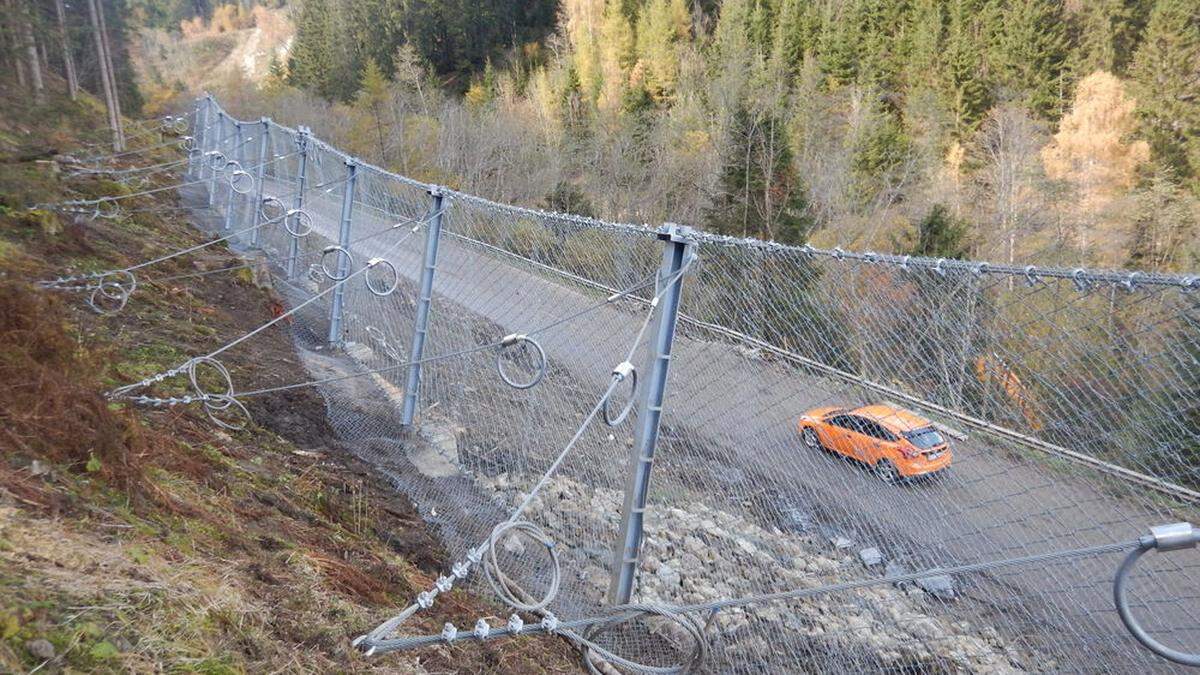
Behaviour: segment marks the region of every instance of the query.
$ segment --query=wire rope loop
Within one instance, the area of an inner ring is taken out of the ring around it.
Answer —
[[[1168,660],[1185,666],[1200,667],[1200,654],[1183,652],[1167,646],[1153,638],[1142,626],[1131,610],[1127,595],[1127,583],[1129,575],[1142,555],[1156,546],[1152,539],[1143,540],[1143,544],[1129,553],[1120,566],[1116,575],[1113,586],[1114,602],[1121,620],[1125,626],[1138,642],[1151,651]]]
[[[349,277],[351,273],[350,270],[353,266],[353,258],[350,252],[344,247],[335,245],[326,247],[322,252],[320,263],[321,272],[330,280],[337,282],[343,281]],[[332,273],[327,266],[327,259],[330,254],[335,252],[345,256],[347,263],[346,268],[346,272],[340,276],[336,273],[341,269],[340,263],[341,259],[339,257],[339,268]]]
[[[215,171],[220,170],[225,166],[226,160],[225,155],[219,151],[213,150],[207,153],[210,168]]]
[[[249,194],[254,190],[256,182],[253,176],[247,172],[239,168],[231,173],[229,179],[230,188],[237,194],[245,195]]]
[[[228,369],[218,360],[209,356],[200,356],[190,360],[185,368],[190,382],[197,396],[206,402],[206,408],[213,409],[222,409],[232,404],[234,388]],[[225,391],[207,391],[200,382],[201,373],[200,366],[206,366],[212,369],[224,382],[221,386]],[[208,399],[228,400],[224,406],[217,407],[208,405]]]
[[[391,343],[381,329],[374,326],[366,326],[365,331],[369,339],[373,346],[383,352],[385,356],[394,361],[400,361],[401,357],[400,353]]]
[[[236,160],[231,159],[226,161],[220,169],[223,172],[229,174],[235,173],[242,170],[241,164]]]
[[[95,202],[95,208],[94,217],[110,220],[114,220],[122,216],[122,206],[115,200],[108,198],[101,198]]]
[[[190,129],[190,124],[185,116],[180,116],[173,119],[170,126],[170,130],[180,134],[186,133]]]
[[[364,275],[364,281],[367,288],[371,293],[379,297],[387,297],[394,293],[398,288],[400,281],[398,271],[393,263],[388,260],[381,258],[373,258],[367,264],[368,270]],[[392,280],[389,286],[379,287],[373,283],[370,270],[377,266],[384,266],[390,270]]]
[[[673,675],[700,672],[708,656],[709,647],[704,627],[698,619],[688,614],[674,612],[661,605],[649,604],[629,604],[610,607],[613,614],[611,618],[593,624],[583,631],[582,642],[586,650],[612,665],[621,667],[633,672],[657,675]],[[691,641],[691,648],[679,662],[665,666],[657,666],[631,661],[597,644],[600,636],[618,626],[648,616],[658,616],[679,626]],[[584,662],[589,671],[595,675],[601,674],[589,658],[584,658]]]
[[[544,350],[537,341],[525,335],[512,334],[502,340],[496,354],[496,369],[501,379],[511,387],[522,390],[529,389],[537,385],[545,376],[547,369],[547,358]],[[536,371],[530,379],[523,382],[516,379],[507,372],[504,366],[506,349],[522,343],[526,343],[532,346],[535,351],[537,362]]]
[[[312,216],[306,211],[302,209],[294,209],[289,211],[285,215],[284,226],[288,233],[294,237],[299,238],[303,238],[309,235],[313,229],[313,225]]]
[[[95,285],[89,287],[93,290],[87,300],[87,304],[99,314],[111,314],[121,311],[126,305],[130,297],[137,287],[137,278],[133,273],[127,270],[118,270],[92,276],[96,281]],[[80,290],[87,290],[86,286]]]
[[[182,136],[178,142],[179,148],[188,153],[193,152],[198,148],[194,137],[190,136]]]
[[[135,190],[141,190],[149,185],[149,178],[144,175],[133,175],[129,176],[126,176],[116,181]]]
[[[539,526],[527,521],[505,521],[496,526],[489,537],[483,566],[486,578],[498,597],[509,606],[520,611],[535,612],[548,606],[557,595],[561,582],[561,564],[553,541]],[[527,591],[519,586],[500,569],[496,545],[509,532],[520,535],[544,547],[548,552],[550,563],[550,581],[546,590],[541,599],[535,602],[524,602],[517,595],[528,596]]]
[[[207,416],[213,423],[222,428],[232,431],[244,431],[253,418],[243,403],[231,395],[209,395],[204,401],[204,405]],[[221,417],[221,413],[227,412],[232,410],[235,415],[235,421],[229,421]]]
[[[613,417],[611,411],[611,394],[605,397],[602,410],[604,422],[610,427],[616,427],[623,423],[627,418],[634,406],[638,389],[638,377],[636,369],[632,364],[627,361],[616,367],[611,375],[620,382],[627,378],[631,379],[631,388],[628,400],[618,415]]]
[[[117,313],[125,307],[132,291],[120,283],[115,281],[101,279],[93,289],[87,300],[88,305],[96,312],[101,315]]]
[[[289,215],[288,211],[282,200],[274,196],[263,196],[259,209],[260,217],[265,221],[272,222],[283,218]]]

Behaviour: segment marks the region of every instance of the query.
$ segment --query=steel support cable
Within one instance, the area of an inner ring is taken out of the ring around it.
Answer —
[[[128,274],[132,276],[132,272],[201,250],[232,239],[252,231],[275,223],[283,219],[280,217],[238,230],[224,236],[123,268],[112,269],[105,271],[41,281],[37,283],[43,288],[59,290],[92,290],[95,286],[91,282],[115,275]],[[87,285],[77,285],[83,281]]]
[[[151,278],[145,280],[145,283],[163,282],[200,277],[226,272],[257,267],[269,263],[264,259],[221,268],[190,273]],[[351,247],[362,242],[381,236],[406,225],[416,222],[414,231],[424,224],[428,217],[421,217],[395,223],[372,234],[360,237],[349,242],[347,246]],[[274,216],[270,220],[286,219],[304,211],[295,209],[286,211],[282,216]],[[296,257],[297,261],[323,255],[325,251],[315,251]],[[260,226],[268,223],[263,222]]]
[[[263,200],[264,203],[272,200],[280,201],[284,198],[294,196],[298,193],[321,192],[325,194],[331,193],[333,189],[349,180],[348,175],[343,177],[331,180],[315,185],[307,185],[302,188],[294,187],[288,189],[278,194],[272,195],[264,195]],[[293,156],[299,154],[299,152],[295,152],[280,156],[275,161]],[[257,166],[253,166],[249,168],[257,168]]]
[[[146,283],[174,281],[184,279],[202,277],[220,273],[257,267],[270,262],[263,259],[225,267],[197,272],[150,278],[145,280]],[[349,245],[353,245],[380,236],[407,223],[397,223],[384,230],[353,240]],[[303,260],[323,255],[325,251],[315,251],[296,257],[297,261]],[[282,216],[272,218],[272,220],[289,218],[297,214],[297,210],[290,210]]]
[[[106,394],[108,399],[131,398],[136,402],[158,405],[172,405],[206,400],[213,395],[200,389],[196,397],[189,397],[165,399],[145,396],[129,397],[129,392],[186,372],[198,362],[216,362],[216,357],[243,342],[290,317],[306,306],[313,303],[347,282],[370,269],[372,265],[368,264],[339,281],[335,282],[325,289],[261,325],[206,355],[194,357],[174,368],[144,379],[139,382],[115,388]],[[407,235],[391,245],[384,255],[388,254],[407,238]],[[220,397],[237,400],[232,394],[233,390],[231,382],[228,392]],[[244,409],[239,402],[238,406]]]
[[[606,389],[579,426],[572,437],[506,520],[495,527],[487,541],[473,549],[467,556],[470,564],[483,562],[487,579],[502,601],[519,611],[539,611],[549,605],[556,595],[561,578],[560,564],[553,543],[539,527],[520,519],[538,494],[556,473],[595,418],[606,410],[608,400],[624,378],[615,369]],[[518,596],[529,596],[499,568],[495,546],[501,535],[511,530],[519,531],[548,549],[552,566],[550,586],[539,602],[526,602]],[[416,602],[353,642],[355,646],[365,645],[367,655],[374,653],[376,646],[420,609],[431,606],[438,593],[448,591],[456,579],[464,579],[469,573],[471,565],[460,561],[454,565],[450,577],[440,577],[435,589],[419,594]],[[567,636],[597,653],[603,658],[642,672],[663,674],[681,672],[681,667],[658,668],[630,661],[610,652],[582,635],[572,633]],[[659,300],[686,272],[687,264],[661,284],[650,303],[650,309],[637,332],[626,358],[627,364],[639,346]],[[699,639],[693,657],[685,662],[701,661],[708,648]],[[552,632],[559,621],[552,613],[547,613],[542,622]],[[521,620],[515,613],[510,620],[510,626]],[[689,630],[688,622],[683,620],[684,629]],[[630,288],[621,295],[634,291]],[[611,297],[599,306],[611,301]]]
[[[134,155],[141,154],[166,147],[179,145],[186,137],[174,139],[154,145],[150,146],[108,155],[86,158],[75,160],[81,164],[102,162]]]
[[[596,637],[595,626],[609,627],[651,614],[673,617],[717,612],[726,609],[751,605],[808,598],[885,585],[913,582],[935,576],[959,575],[1130,551],[1114,577],[1114,602],[1123,621],[1137,640],[1149,649],[1169,660],[1186,665],[1200,665],[1200,655],[1182,653],[1162,645],[1146,634],[1131,613],[1126,595],[1127,578],[1138,558],[1148,550],[1156,549],[1162,552],[1195,547],[1200,541],[1200,532],[1186,522],[1152,528],[1152,534],[1135,540],[1000,559],[840,583],[691,604],[652,604],[616,606],[606,615],[558,622],[555,630],[548,630],[546,623],[493,628],[494,630],[431,635],[371,640],[372,653],[384,653],[464,640],[480,641],[510,636],[558,633],[565,635],[582,630],[586,636]],[[612,662],[630,667],[622,658],[612,659],[602,650],[600,654]],[[663,672],[638,669],[639,664],[631,664],[641,672]],[[705,641],[702,631],[699,636],[701,642]]]
[[[272,393],[322,385],[345,380],[390,372],[418,364],[424,364],[443,361],[482,352],[502,346],[511,336],[506,337],[484,344],[464,349],[423,358],[419,360],[401,362],[378,368],[308,381],[236,393],[241,398],[263,395]],[[604,300],[528,331],[525,335],[529,336],[541,334],[601,308],[652,284],[654,280],[650,279],[609,296]]]
[[[208,183],[212,180],[208,178],[188,181],[127,194],[108,196],[85,200],[70,200],[62,202],[39,204],[35,205],[30,209],[53,209],[74,207],[99,206],[106,204],[113,204],[119,201],[160,193],[166,191]],[[282,155],[262,163],[246,167],[250,169],[256,169],[284,159],[291,155]]]
[[[68,174],[71,177],[89,176],[93,175],[116,176],[126,176],[149,172],[155,172],[164,169],[188,163],[193,159],[189,156],[180,159],[144,166],[120,169],[98,168],[83,168]]]
[[[540,490],[554,474],[602,408],[604,400],[612,393],[618,382],[614,377],[604,392],[584,418],[573,435],[538,481],[508,518],[497,526],[487,540],[470,551],[465,562],[461,561],[453,565],[451,575],[440,577],[435,588],[418,594],[417,600],[398,614],[384,621],[371,631],[353,640],[352,645],[362,647],[367,655],[374,654],[379,646],[391,642],[387,637],[420,609],[431,607],[438,593],[449,591],[455,581],[463,579],[469,574],[471,565],[480,563],[494,544],[493,537],[514,526]],[[496,569],[492,578],[499,578],[503,573]],[[551,598],[538,606],[549,604]]]

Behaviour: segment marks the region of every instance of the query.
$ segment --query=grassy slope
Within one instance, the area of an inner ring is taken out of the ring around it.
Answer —
[[[22,207],[35,202],[115,192],[123,188],[107,181],[64,177],[54,153],[99,140],[102,117],[93,102],[74,104],[58,99],[38,111],[20,107],[23,96],[1,91],[0,95],[0,288],[0,672],[125,671],[243,672],[302,671],[564,672],[577,670],[577,656],[564,642],[535,639],[437,649],[367,660],[349,648],[348,640],[429,585],[448,561],[410,503],[339,447],[324,421],[324,404],[312,391],[256,402],[251,431],[225,434],[190,408],[150,411],[104,402],[100,392],[176,365],[189,355],[206,352],[269,318],[274,298],[247,274],[221,274],[183,282],[143,283],[122,314],[100,317],[88,310],[79,295],[38,291],[27,282],[73,270],[103,270],[204,240],[179,213],[137,214],[115,221],[73,221]],[[255,339],[256,347],[230,363],[236,381],[247,387],[305,377],[291,358],[287,333],[280,329]],[[477,616],[503,616],[501,609],[455,590],[414,628],[436,633],[445,620],[469,627]],[[238,262],[226,251],[164,265],[163,275]],[[177,150],[134,159],[133,165],[177,158]],[[168,191],[159,202],[138,198],[139,207],[171,202]],[[262,376],[268,358],[276,381]],[[183,391],[165,383],[159,393]]]

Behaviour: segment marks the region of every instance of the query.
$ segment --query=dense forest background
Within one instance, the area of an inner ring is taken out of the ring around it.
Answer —
[[[200,0],[110,0],[132,33],[132,57],[149,110],[169,107],[208,87],[241,114],[310,125],[330,140],[393,170],[506,200],[635,222],[679,221],[726,233],[829,246],[1023,262],[1125,266],[1163,270],[1195,269],[1200,252],[1200,4],[1194,0],[501,0],[304,0],[220,5]]]

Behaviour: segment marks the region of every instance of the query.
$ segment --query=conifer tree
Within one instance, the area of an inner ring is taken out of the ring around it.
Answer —
[[[960,137],[968,134],[977,127],[990,105],[988,87],[984,77],[980,40],[976,38],[978,29],[971,17],[976,4],[970,0],[951,0],[946,43],[944,51],[943,96],[955,122],[955,130]]]
[[[1057,119],[1064,106],[1064,78],[1067,64],[1068,48],[1060,0],[1011,0],[1002,15],[994,45],[995,61],[1001,83],[1023,99],[1027,105],[1045,119]]]
[[[390,98],[388,90],[388,83],[380,67],[373,58],[368,57],[364,66],[358,91],[355,97],[354,104],[355,109],[362,117],[369,135],[375,143],[375,150],[381,162],[386,166],[390,160],[387,145],[387,131],[388,125],[386,119]]]
[[[721,176],[721,190],[708,213],[707,219],[711,227],[718,232],[771,239],[791,243],[800,243],[806,240],[813,223],[808,213],[804,187],[794,168],[792,153],[784,138],[783,125],[769,115],[753,114],[743,106],[735,111],[731,123],[730,142]]]
[[[945,45],[945,14],[941,0],[915,0],[912,11],[911,28],[907,36],[908,46],[906,50],[908,56],[905,81],[908,87],[936,90],[940,84],[942,65],[942,52]]]
[[[649,0],[639,13],[636,42],[638,56],[645,72],[645,88],[656,100],[663,101],[674,95],[679,67],[678,42],[687,38],[689,29],[689,15],[683,0]]]
[[[935,204],[927,215],[918,223],[915,235],[904,252],[910,255],[939,258],[961,259],[967,257],[969,250],[966,226],[955,218],[943,204]]]
[[[822,31],[820,37],[820,57],[821,69],[832,86],[844,85],[853,82],[857,75],[860,52],[860,35],[857,23],[858,0],[852,4],[833,8],[823,19]]]
[[[1143,42],[1136,55],[1130,72],[1136,84],[1134,91],[1143,135],[1149,141],[1153,155],[1160,164],[1174,170],[1179,178],[1189,181],[1193,190],[1200,193],[1200,9],[1194,0],[1157,0],[1150,17]]]
[[[338,48],[338,35],[335,23],[334,4],[327,0],[303,0],[296,20],[297,32],[290,54],[288,68],[290,84],[311,91],[328,100],[344,98],[352,93],[357,83],[357,77],[347,84],[343,79],[349,69],[345,63],[343,50]]]
[[[793,75],[797,72],[805,55],[815,51],[820,30],[820,19],[816,4],[805,0],[781,0],[775,23],[775,34],[772,38],[772,49],[775,60],[786,67],[787,72]]]
[[[602,80],[602,84],[598,103],[602,110],[614,111],[619,109],[630,85],[630,74],[637,57],[634,32],[628,18],[623,9],[622,0],[608,0],[604,10],[603,22],[600,29],[599,64]]]

